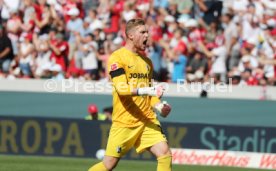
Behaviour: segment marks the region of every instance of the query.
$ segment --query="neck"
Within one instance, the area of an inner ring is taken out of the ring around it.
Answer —
[[[133,43],[128,40],[127,41],[125,47],[125,48],[134,53],[139,53],[138,49],[135,47]]]

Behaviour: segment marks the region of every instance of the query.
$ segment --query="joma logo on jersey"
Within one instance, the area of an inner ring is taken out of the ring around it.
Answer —
[[[130,73],[129,79],[130,78],[140,78],[138,79],[143,78],[149,78],[149,74],[145,73]]]

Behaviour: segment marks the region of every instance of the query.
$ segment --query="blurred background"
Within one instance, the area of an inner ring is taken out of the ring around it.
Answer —
[[[112,98],[110,89],[103,91],[95,88],[97,84],[103,86],[109,82],[106,63],[111,53],[125,44],[125,23],[132,18],[144,18],[148,26],[150,37],[146,54],[152,60],[154,68],[154,80],[168,84],[168,90],[163,98],[173,107],[171,115],[166,119],[160,118],[171,147],[179,153],[183,149],[240,151],[236,156],[246,155],[247,166],[253,167],[250,163],[250,159],[256,157],[256,153],[264,155],[276,153],[276,28],[276,1],[272,0],[109,0],[0,0],[0,154],[38,155],[43,156],[95,157],[96,151],[105,147],[112,114]],[[131,152],[125,159],[153,160],[152,156],[142,155],[138,156]],[[209,88],[224,85],[225,91]],[[184,158],[180,164],[195,164]],[[198,82],[203,85],[194,89]],[[274,168],[269,163],[266,168]],[[254,152],[248,156],[246,152]]]
[[[13,79],[18,78],[31,79],[29,78],[41,79],[45,78],[91,80],[106,81],[108,76],[105,71],[106,62],[110,54],[124,44],[124,29],[126,21],[137,17],[145,19],[150,31],[150,40],[147,55],[152,59],[154,66],[154,78],[159,81],[171,82],[175,83],[179,79],[186,79],[189,83],[214,78],[216,83],[221,82],[229,83],[229,78],[233,79],[233,84],[253,86],[260,85],[275,86],[275,61],[276,35],[275,2],[271,0],[229,0],[225,1],[215,0],[130,0],[126,1],[120,0],[93,0],[89,1],[81,0],[10,0],[1,0],[0,36],[1,34],[0,78]]]

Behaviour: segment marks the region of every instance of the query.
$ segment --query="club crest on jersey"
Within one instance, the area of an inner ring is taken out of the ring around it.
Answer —
[[[118,69],[118,64],[117,63],[113,63],[112,65],[111,63],[110,70],[111,71],[113,71]]]
[[[118,146],[116,150],[118,152],[116,153],[121,153],[122,148]]]

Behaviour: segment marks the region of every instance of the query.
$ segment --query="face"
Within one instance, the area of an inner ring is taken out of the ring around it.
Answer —
[[[130,41],[131,39],[133,43],[135,48],[136,48],[141,51],[144,51],[148,45],[148,37],[149,39],[148,28],[144,25],[140,25],[135,28],[133,28],[129,35]]]
[[[41,5],[45,5],[46,4],[46,0],[38,0],[38,3]]]
[[[247,62],[243,62],[244,67],[246,68],[250,68],[250,62],[248,60]],[[249,74],[250,74],[250,73],[249,72]]]
[[[87,36],[86,36],[84,40],[85,40],[86,43],[88,43],[92,41],[92,37],[89,35]]]
[[[221,18],[221,21],[224,23],[228,23],[229,21],[229,17],[225,15],[224,14]]]
[[[246,71],[247,72],[242,73],[242,77],[245,81],[246,80],[251,76],[250,72]]]
[[[32,2],[31,0],[24,0],[24,4],[27,6],[30,6]]]
[[[211,30],[216,30],[217,26],[218,25],[214,22],[213,21],[210,25]]]
[[[92,10],[90,10],[88,15],[89,15],[90,18],[95,18],[96,17],[96,13]]]
[[[85,22],[84,21],[83,26],[84,28],[88,28],[90,24],[91,23]]]
[[[200,60],[201,56],[201,54],[200,53],[196,53],[194,57],[196,60]]]
[[[254,14],[255,12],[255,7],[251,6],[249,7],[247,8],[249,9],[247,9],[249,13]]]

